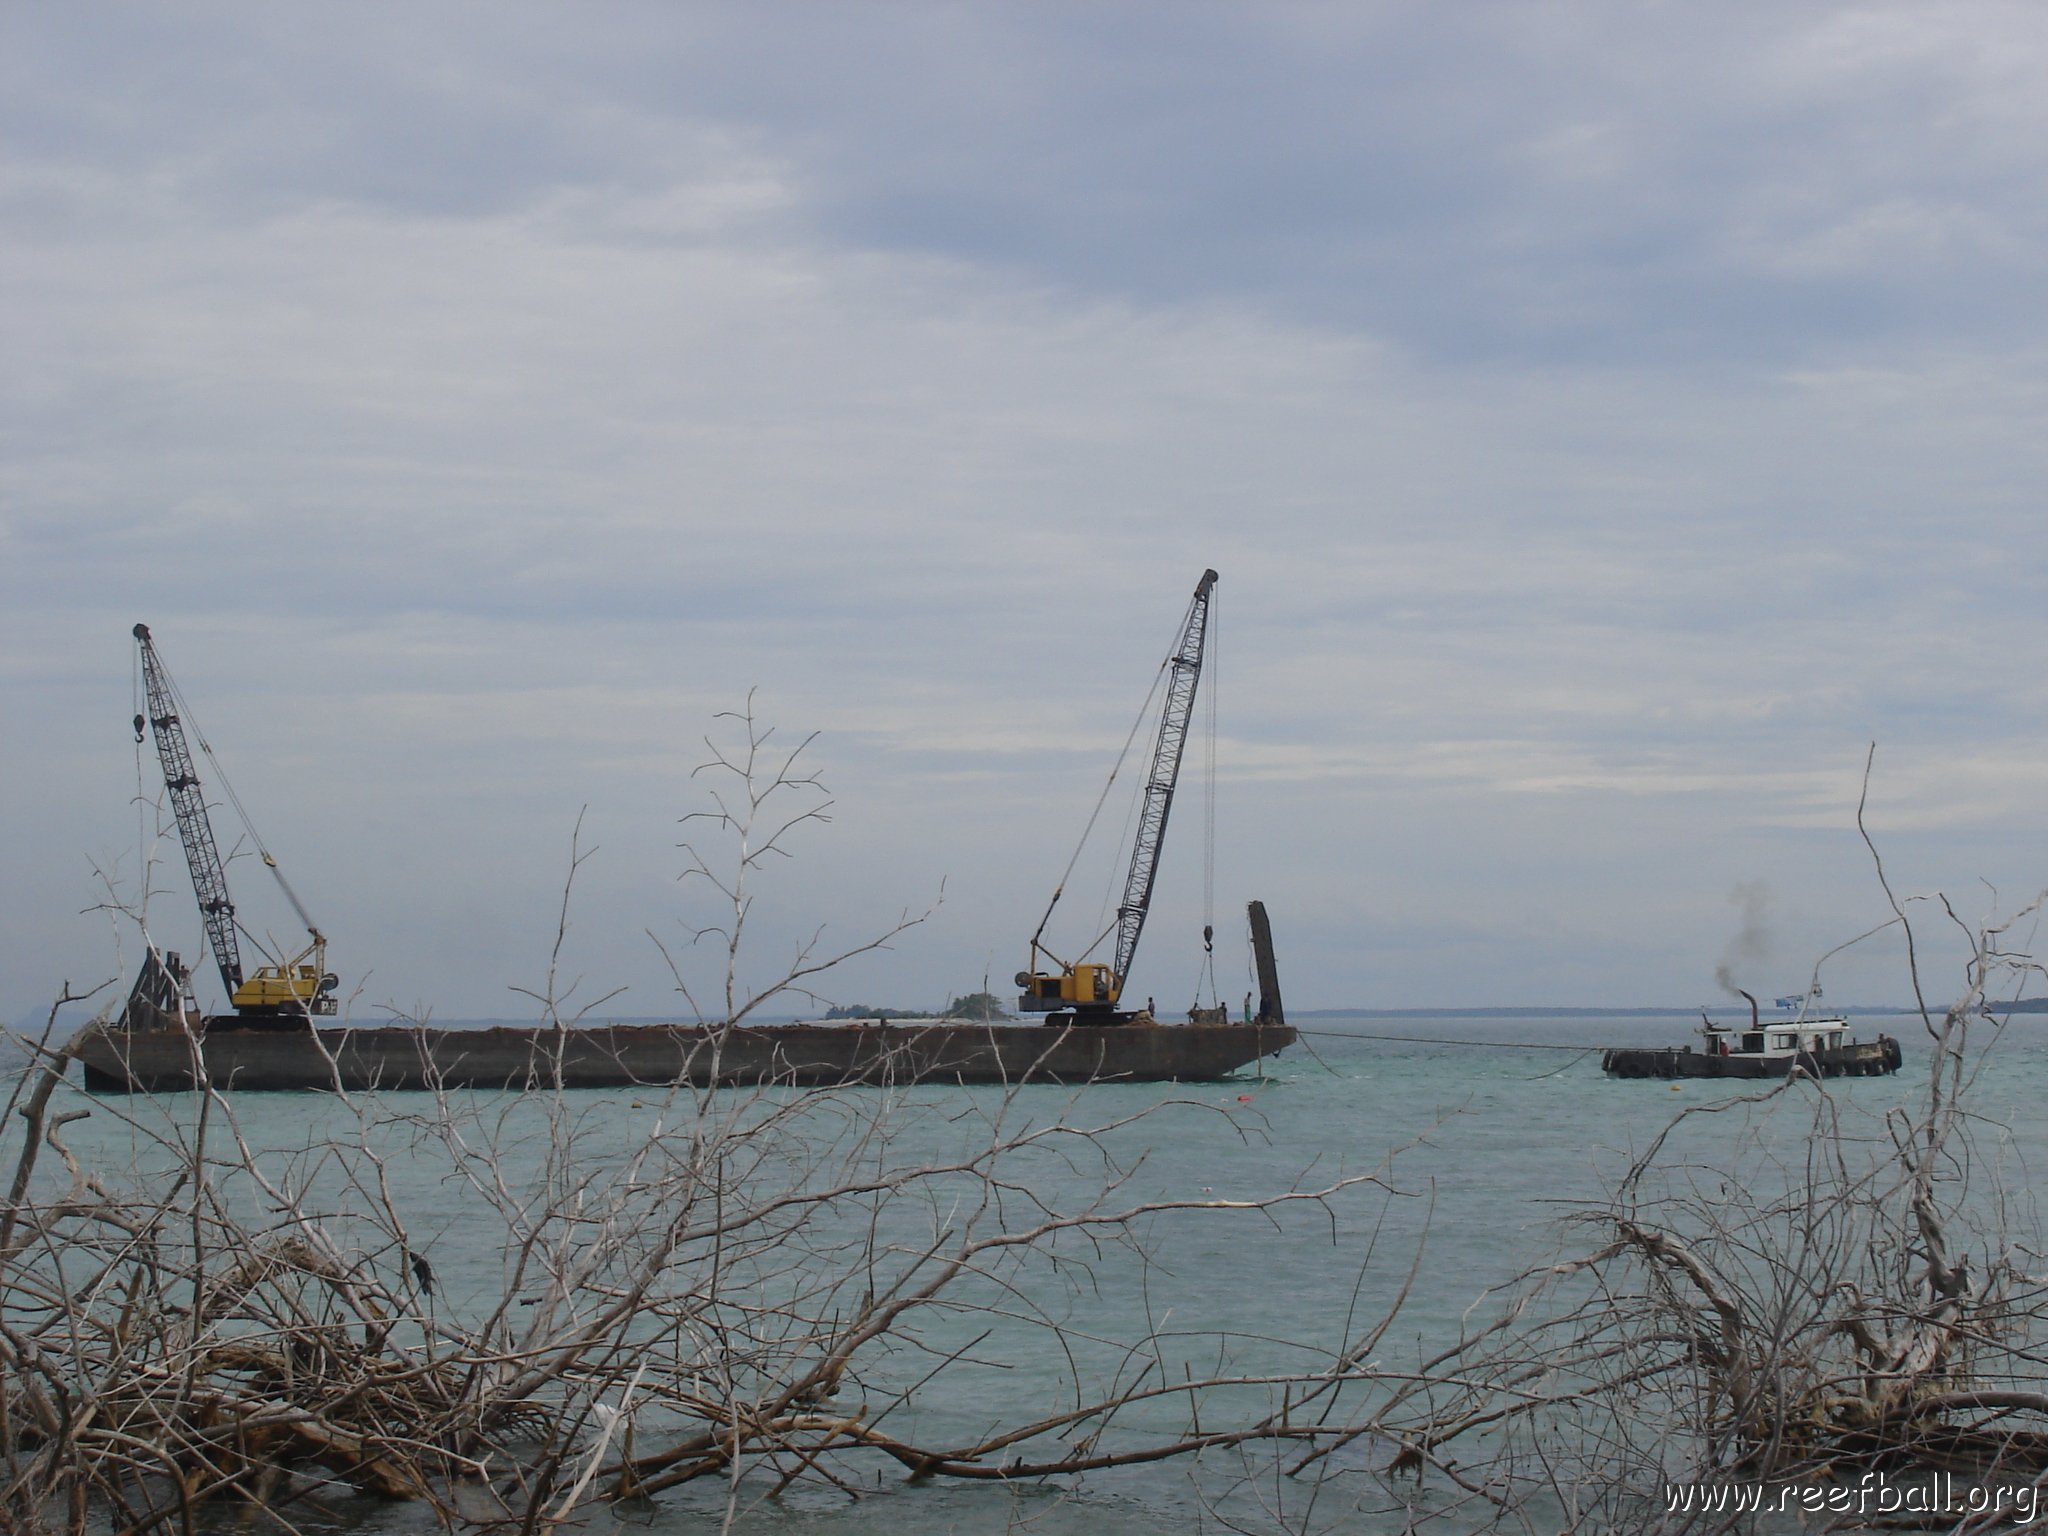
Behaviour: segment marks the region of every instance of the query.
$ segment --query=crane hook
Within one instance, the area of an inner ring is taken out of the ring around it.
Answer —
[[[135,735],[135,743],[140,744],[144,741],[145,717],[138,713],[133,720],[133,727]]]
[[[1203,930],[1204,951],[1208,954],[1213,954],[1213,925],[1205,924]]]

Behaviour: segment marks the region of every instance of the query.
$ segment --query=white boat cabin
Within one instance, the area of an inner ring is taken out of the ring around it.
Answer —
[[[1809,999],[1780,999],[1780,1005],[1798,1010],[1792,1018],[1766,1021],[1753,1018],[1748,1027],[1718,1024],[1703,1018],[1702,1032],[1706,1037],[1706,1053],[1713,1055],[1770,1058],[1787,1058],[1818,1051],[1839,1050],[1854,1043],[1847,1018],[1836,1015],[1808,1015]]]

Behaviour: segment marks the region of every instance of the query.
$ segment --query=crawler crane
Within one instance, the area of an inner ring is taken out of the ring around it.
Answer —
[[[180,713],[179,694],[154,647],[148,626],[138,622],[132,632],[139,646],[147,713],[133,719],[137,744],[144,740],[145,725],[152,732],[210,946],[230,1002],[241,1022],[253,1025],[286,1024],[336,1012],[337,977],[325,970],[326,940],[284,878],[274,858],[249,829],[262,860],[272,872],[311,938],[305,948],[286,962],[262,965],[245,975],[238,941],[235,908]]]
[[[1114,926],[1116,941],[1113,961],[1061,961],[1042,944],[1046,925],[1065,888],[1063,879],[1030,941],[1030,968],[1016,975],[1021,1012],[1049,1014],[1048,1024],[1126,1024],[1138,1015],[1118,1005],[1146,920],[1201,673],[1212,589],[1219,575],[1210,568],[1197,583],[1176,647],[1164,664],[1166,691],[1123,894]]]

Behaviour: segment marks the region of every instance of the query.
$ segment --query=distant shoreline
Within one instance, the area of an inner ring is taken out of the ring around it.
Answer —
[[[1363,1017],[1368,1018],[1491,1018],[1514,1019],[1539,1018],[1696,1017],[1703,1007],[1566,1007],[1514,1006],[1502,1007],[1333,1008],[1289,1011],[1289,1018]],[[1897,1015],[1915,1013],[1915,1009],[1900,1006],[1851,1004],[1837,1008],[1830,1004],[1827,1011],[1863,1015]],[[2012,1005],[2012,1011],[2048,1011],[2048,999],[2043,999],[2038,1006]],[[1706,1005],[1708,1010],[1729,1005]],[[1775,1012],[1766,1005],[1765,1013]]]
[[[1347,1007],[1289,1010],[1290,1018],[1306,1020],[1348,1017],[1374,1019],[1504,1019],[1698,1018],[1703,1006],[1709,1013],[1725,1015],[1742,1005],[1719,1002],[1705,1005],[1642,1007],[1538,1006],[1450,1007]],[[503,1027],[532,1028],[537,1021],[531,1018],[430,1018],[422,1022],[431,1029],[470,1030]],[[1852,1004],[1828,1008],[1847,1015],[1894,1016],[1914,1014],[1917,1010],[1908,1006]],[[627,1025],[689,1023],[672,1014],[583,1020],[584,1025]],[[1994,1013],[2048,1014],[2048,998],[2033,998],[1994,1005]],[[390,1016],[362,1015],[335,1024],[387,1025],[417,1022]],[[90,1015],[65,1011],[58,1017],[57,1036],[62,1039]],[[39,1034],[46,1015],[39,1012],[15,1024],[15,1030]],[[748,1023],[785,1024],[804,1021],[793,1015],[751,1017]],[[938,1018],[904,1018],[904,1023],[938,1023]],[[1765,1013],[1774,1017],[1779,1012],[1766,1004]]]

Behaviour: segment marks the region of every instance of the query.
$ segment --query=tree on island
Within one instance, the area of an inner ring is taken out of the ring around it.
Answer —
[[[1011,1019],[1015,1017],[1007,1011],[998,996],[982,991],[955,998],[944,1012],[946,1018],[972,1022],[991,1022]]]
[[[828,1010],[823,1017],[828,1021],[884,1018],[894,1020],[950,1020],[968,1022],[995,1022],[1013,1018],[994,994],[978,992],[954,998],[944,1011],[935,1014],[927,1010],[883,1007],[862,1003],[836,1006]]]

